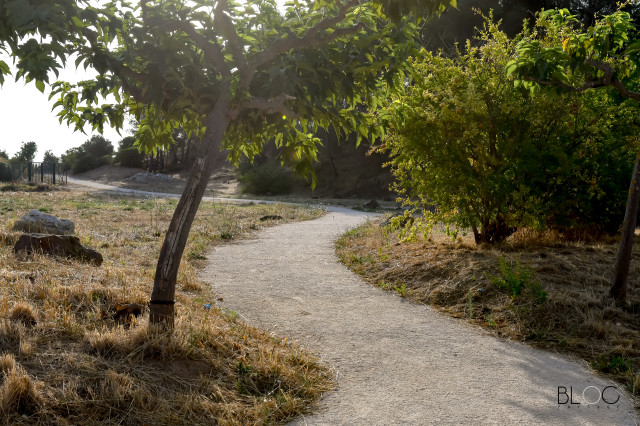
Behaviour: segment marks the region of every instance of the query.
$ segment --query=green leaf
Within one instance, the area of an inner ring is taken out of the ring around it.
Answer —
[[[0,75],[9,74],[10,74],[10,69],[7,63],[1,60],[0,61]]]
[[[36,80],[36,82],[35,84],[37,89],[42,93],[44,93],[45,87],[45,83],[41,80]]]

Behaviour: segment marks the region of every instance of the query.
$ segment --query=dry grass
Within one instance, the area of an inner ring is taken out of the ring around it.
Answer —
[[[275,223],[258,221],[263,215],[278,215],[284,218],[279,223],[316,217],[320,212],[286,206],[243,206],[202,204],[192,230],[179,274],[176,327],[171,336],[148,327],[146,315],[131,317],[124,324],[113,319],[116,307],[124,303],[147,304],[162,238],[177,201],[114,197],[106,195],[58,191],[51,193],[4,192],[0,201],[0,421],[5,424],[259,424],[285,421],[302,413],[332,384],[330,374],[313,356],[284,340],[248,326],[215,306],[217,298],[197,277],[209,247],[248,235],[251,230]],[[11,249],[19,234],[11,231],[13,222],[33,207],[76,222],[76,232],[83,244],[100,251],[106,260],[100,268],[67,260],[35,256],[27,262],[17,261]]]
[[[596,369],[625,384],[633,394],[640,395],[640,289],[637,284],[640,277],[640,246],[636,243],[630,275],[629,306],[619,309],[607,298],[617,246],[614,240],[575,243],[563,242],[558,236],[520,233],[498,247],[476,246],[468,236],[454,241],[442,232],[434,232],[430,239],[400,244],[395,232],[370,223],[343,236],[336,248],[342,261],[371,284],[397,292],[417,302],[432,304],[448,314],[492,330],[495,334],[511,339],[527,342],[535,346],[579,356],[589,362]],[[514,297],[507,291],[500,289],[495,282],[504,275],[499,268],[500,259],[514,270],[518,263],[522,271],[530,271],[532,275],[522,293]],[[535,283],[542,285],[536,289]]]

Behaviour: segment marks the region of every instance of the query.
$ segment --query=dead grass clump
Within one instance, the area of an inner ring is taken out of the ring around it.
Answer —
[[[13,369],[16,365],[16,361],[14,356],[10,353],[5,353],[1,355],[0,356],[0,371],[4,373],[6,373]]]
[[[128,406],[133,402],[136,391],[135,386],[135,380],[127,374],[121,374],[111,369],[109,369],[104,380],[101,385],[101,390],[100,395],[104,398],[111,400],[117,408],[122,408]]]
[[[599,243],[612,244],[618,241],[618,237],[607,234],[603,228],[598,226],[588,226],[562,230],[554,229],[546,229],[542,230],[531,228],[520,228],[515,233],[508,237],[508,247],[514,249],[540,247],[560,247],[577,243]]]
[[[637,383],[640,368],[640,287],[630,286],[627,307],[618,307],[607,297],[617,248],[615,239],[590,240],[585,233],[583,241],[572,242],[559,233],[521,230],[499,246],[475,246],[469,236],[454,241],[443,233],[435,232],[429,239],[399,244],[397,234],[374,224],[370,224],[346,234],[338,241],[336,251],[343,262],[370,283],[422,303],[433,304],[446,313],[484,327],[510,339],[526,341],[535,346],[580,356],[597,369],[626,384],[631,392],[640,395],[640,387]],[[640,263],[633,261],[628,282],[633,283],[640,281]],[[640,258],[640,245],[635,246],[633,256],[636,260]]]
[[[26,327],[32,327],[36,325],[38,316],[37,311],[31,304],[23,302],[17,302],[13,307],[9,313],[9,317],[12,321],[21,323]]]
[[[25,332],[24,326],[22,324],[11,321],[5,319],[0,321],[0,351],[16,351],[19,347],[21,341]]]
[[[0,389],[0,410],[5,416],[12,413],[29,416],[37,412],[44,399],[41,393],[42,385],[36,385],[25,371],[19,366],[15,366],[8,371],[4,373],[4,380]]]
[[[22,234],[21,233],[9,231],[7,232],[0,232],[0,246],[9,246],[14,247],[20,236]]]
[[[176,336],[172,333],[156,332],[151,329],[144,319],[130,330],[121,326],[113,328],[106,327],[85,332],[85,338],[96,354],[106,358],[111,358],[139,360],[155,360],[190,359],[191,352],[180,342],[180,335]]]

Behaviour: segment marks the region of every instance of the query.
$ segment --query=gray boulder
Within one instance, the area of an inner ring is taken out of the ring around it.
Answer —
[[[380,204],[376,201],[378,200],[373,199],[368,202],[365,203],[361,206],[365,209],[376,209],[380,207]]]
[[[14,247],[14,252],[18,255],[30,254],[34,252],[39,252],[48,255],[74,259],[99,266],[103,263],[103,258],[101,254],[95,250],[83,246],[77,236],[63,235],[29,234],[22,234]]]
[[[30,233],[41,233],[61,235],[69,235],[74,233],[75,225],[73,221],[63,219],[59,219],[54,216],[43,213],[37,210],[30,210],[28,214],[26,214],[19,220],[15,222],[13,229],[19,231]]]

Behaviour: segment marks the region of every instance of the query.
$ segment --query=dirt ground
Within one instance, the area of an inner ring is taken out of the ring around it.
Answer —
[[[106,165],[84,173],[73,175],[74,178],[93,181],[127,189],[180,194],[183,190],[188,177],[187,173],[156,174],[150,173],[140,168],[134,168]],[[232,168],[221,168],[213,173],[210,179],[207,191],[205,195],[215,197],[238,197],[242,195],[241,187]]]
[[[371,209],[366,208],[366,203],[371,202],[372,198],[319,198],[315,192],[294,193],[289,195],[271,196],[256,196],[242,192],[242,185],[238,180],[233,169],[224,167],[212,173],[205,196],[240,199],[249,199],[260,198],[268,201],[304,204],[340,206],[371,211],[396,211],[399,207],[398,202],[381,199],[375,199],[379,207]],[[91,181],[126,189],[173,194],[181,194],[188,177],[187,173],[163,175],[153,175],[140,168],[134,168],[106,165],[90,171],[72,176],[77,179]],[[70,187],[75,186],[70,183]]]

